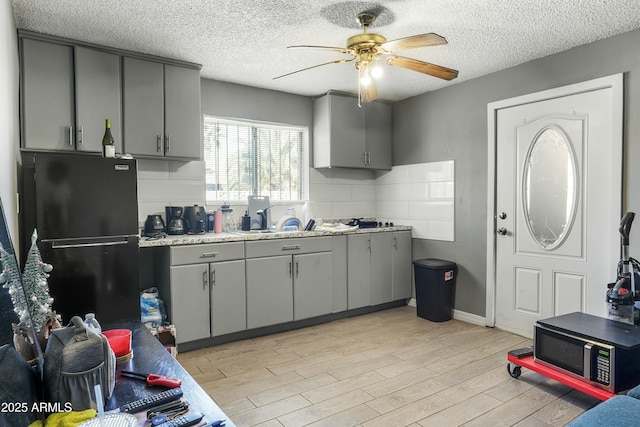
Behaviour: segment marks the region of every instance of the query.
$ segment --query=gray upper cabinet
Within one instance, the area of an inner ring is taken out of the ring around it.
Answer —
[[[167,156],[185,158],[200,159],[202,150],[201,138],[200,77],[199,70],[169,65],[165,65],[164,69],[165,73],[165,148]]]
[[[21,148],[28,150],[102,152],[102,140],[105,130],[105,119],[111,119],[111,132],[116,142],[116,152],[151,158],[202,159],[199,65],[185,62],[120,51],[115,49],[20,30],[20,100]]]
[[[314,168],[323,168],[341,167],[348,168],[364,168],[390,170],[392,162],[391,153],[391,106],[385,102],[379,101],[363,104],[359,108],[355,97],[337,93],[330,93],[314,100],[314,125],[313,130]]]
[[[26,149],[101,152],[103,148],[101,144],[105,129],[105,119],[110,119],[117,152],[122,152],[121,123],[121,115],[120,56],[93,49],[27,38],[22,38],[22,122],[23,130],[22,147]]]
[[[112,135],[115,141],[117,153],[122,153],[121,108],[120,55],[118,55],[78,46],[75,50],[76,127],[76,149],[80,151],[102,152],[102,140],[105,130],[105,119],[110,119]]]
[[[391,105],[380,101],[376,101],[362,105],[366,112],[366,137],[367,167],[380,170],[390,170],[392,166],[392,148],[391,144],[392,136],[392,124]]]
[[[135,155],[164,157],[164,112],[163,93],[164,77],[163,64],[131,57],[123,57],[123,130],[125,145],[125,152]]]
[[[21,104],[22,148],[31,149],[60,150],[75,151],[74,122],[74,114],[73,51],[72,46],[22,38],[21,43],[21,71],[22,77]]]
[[[201,159],[200,114],[200,85],[199,70],[175,66],[137,58],[123,57],[124,108],[124,131],[125,151],[130,154],[147,157],[164,157],[194,159]]]

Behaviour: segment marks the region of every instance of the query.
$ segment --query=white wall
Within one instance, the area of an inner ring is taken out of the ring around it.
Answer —
[[[0,5],[0,195],[9,226],[9,230],[13,238],[14,246],[18,244],[18,238],[17,203],[16,199],[17,189],[17,165],[19,158],[19,120],[18,105],[19,71],[16,27],[11,2],[1,0]]]

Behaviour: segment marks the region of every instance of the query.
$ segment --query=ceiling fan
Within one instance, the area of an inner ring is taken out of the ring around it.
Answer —
[[[274,80],[304,71],[326,65],[349,62],[353,62],[359,74],[358,86],[359,104],[373,101],[377,96],[377,92],[375,80],[382,74],[382,69],[377,65],[381,63],[396,66],[447,80],[452,80],[458,76],[458,71],[453,69],[411,58],[395,55],[392,51],[448,44],[446,39],[434,33],[426,33],[388,41],[380,34],[369,33],[369,28],[377,17],[375,13],[370,11],[359,13],[357,19],[363,29],[363,33],[350,37],[345,48],[326,46],[303,45],[289,46],[287,48],[305,48],[329,50],[352,56],[309,67],[275,77]]]

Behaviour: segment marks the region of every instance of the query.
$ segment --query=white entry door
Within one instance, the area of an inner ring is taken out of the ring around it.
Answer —
[[[606,284],[614,280],[620,252],[618,226],[621,216],[621,117],[615,117],[622,110],[621,75],[603,79],[528,96],[502,104],[495,103],[490,111],[495,121],[495,212],[491,235],[495,250],[494,279],[495,326],[531,338],[534,321],[576,311],[606,316]]]

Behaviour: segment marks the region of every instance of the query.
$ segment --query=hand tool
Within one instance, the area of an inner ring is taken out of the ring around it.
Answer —
[[[164,376],[156,374],[146,374],[130,371],[124,370],[120,372],[122,376],[128,377],[144,381],[146,381],[149,386],[162,386],[172,388],[181,387],[182,381],[178,379]]]

